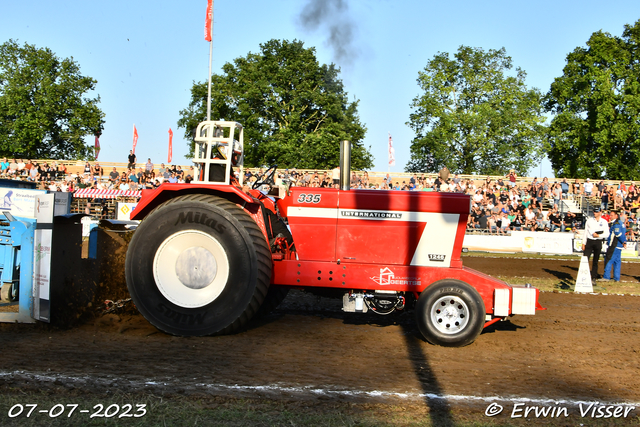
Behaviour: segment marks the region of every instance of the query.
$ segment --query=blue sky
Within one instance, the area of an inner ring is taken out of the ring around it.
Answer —
[[[214,0],[213,72],[218,72],[224,63],[259,50],[259,44],[273,38],[304,41],[307,47],[315,46],[320,63],[335,62],[342,70],[341,76],[350,97],[359,99],[360,118],[367,128],[365,145],[370,146],[375,158],[374,170],[387,171],[387,133],[393,136],[397,163],[390,171],[401,172],[410,157],[409,148],[414,135],[407,125],[412,99],[420,94],[416,81],[419,72],[437,52],[455,52],[461,44],[488,49],[505,47],[514,64],[527,72],[527,85],[546,92],[554,78],[561,75],[567,54],[578,46],[583,46],[593,32],[600,30],[621,36],[624,24],[633,24],[640,16],[639,1],[550,1],[525,2],[503,1],[476,1],[440,2],[430,1],[342,0],[346,8],[332,15],[327,22],[312,30],[301,24],[300,15],[310,0],[280,0],[273,2],[250,0]],[[4,2],[0,16],[0,44],[10,39],[51,49],[58,57],[72,57],[80,65],[81,73],[97,79],[96,94],[101,97],[100,107],[106,115],[99,160],[124,162],[132,144],[132,129],[134,122],[140,135],[136,152],[139,162],[151,157],[156,164],[167,161],[168,129],[174,130],[173,163],[186,164],[187,142],[177,124],[180,110],[188,106],[193,81],[207,81],[210,46],[204,39],[205,0],[106,1],[80,0],[51,1],[31,0],[26,2]],[[351,41],[341,57],[328,42],[330,23],[351,31]],[[546,161],[531,171],[531,175],[552,175],[550,164]]]

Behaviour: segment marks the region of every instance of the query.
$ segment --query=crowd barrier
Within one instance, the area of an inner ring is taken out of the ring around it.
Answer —
[[[571,255],[581,252],[583,237],[583,231],[560,233],[540,232],[512,231],[510,235],[466,234],[463,243],[463,247],[470,251],[530,253],[538,253],[558,255]],[[622,251],[622,258],[638,258],[638,242],[629,242],[626,249]],[[603,245],[603,252],[606,251],[606,245]]]

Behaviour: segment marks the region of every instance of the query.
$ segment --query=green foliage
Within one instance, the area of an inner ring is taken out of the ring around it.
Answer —
[[[504,174],[512,167],[522,176],[541,158],[545,128],[541,104],[541,95],[537,89],[528,89],[525,84],[526,73],[517,67],[515,77],[505,73],[512,68],[512,61],[503,49],[485,51],[479,48],[461,46],[452,60],[447,53],[438,53],[419,74],[417,81],[424,93],[414,99],[411,105],[413,109],[408,124],[414,131],[416,135],[411,145],[411,158],[406,167],[406,172],[436,172],[446,165],[452,172],[468,174],[472,173],[497,175]]]
[[[32,45],[19,46],[16,41],[10,40],[0,46],[0,156],[27,158],[45,158],[88,159],[93,157],[93,148],[85,145],[83,138],[88,135],[100,134],[103,128],[104,115],[97,106],[100,97],[92,99],[84,98],[85,93],[95,88],[96,80],[80,74],[79,66],[71,59],[59,59],[47,48],[38,49]]]
[[[244,126],[245,166],[255,166],[276,164],[280,167],[316,168],[333,168],[339,164],[339,140],[349,140],[352,144],[352,165],[354,169],[366,169],[372,167],[372,156],[362,143],[366,129],[360,122],[357,112],[358,101],[349,103],[341,81],[338,77],[339,71],[334,65],[319,65],[313,48],[304,48],[303,42],[271,40],[263,44],[259,53],[251,53],[223,66],[223,75],[212,75],[211,118],[238,121]],[[181,111],[178,125],[185,129],[186,139],[192,140],[197,124],[206,119],[207,82],[193,84],[189,107]],[[190,152],[193,156],[194,145],[191,141]]]
[[[579,47],[569,54],[561,77],[555,79],[546,98],[546,108],[555,115],[550,125],[547,151],[556,175],[576,178],[640,179],[640,104],[640,20],[633,26],[626,25],[621,38],[599,31],[592,34],[585,48]]]

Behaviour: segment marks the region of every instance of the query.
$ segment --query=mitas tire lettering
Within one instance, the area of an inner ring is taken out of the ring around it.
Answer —
[[[269,247],[264,235],[253,219],[236,204],[217,196],[202,194],[191,194],[176,197],[158,206],[140,223],[129,244],[125,265],[127,285],[133,301],[140,312],[149,322],[162,331],[178,336],[201,336],[236,332],[245,326],[259,309],[269,289],[272,265]]]
[[[451,347],[461,347],[472,343],[482,331],[486,312],[483,300],[477,290],[465,282],[452,279],[446,279],[431,284],[421,293],[416,304],[415,311],[416,321],[418,328],[425,339],[432,344]]]
[[[181,224],[192,223],[202,224],[215,230],[219,233],[223,233],[225,229],[224,225],[218,224],[216,220],[208,217],[206,213],[202,212],[180,212],[178,218],[175,223],[174,226]]]

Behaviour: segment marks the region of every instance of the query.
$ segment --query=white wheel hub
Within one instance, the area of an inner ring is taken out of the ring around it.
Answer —
[[[208,234],[195,230],[186,230],[171,235],[162,243],[156,252],[153,263],[153,270],[155,281],[161,293],[172,303],[185,308],[197,308],[205,306],[213,301],[221,294],[225,287],[229,276],[229,263],[227,255],[220,243]]]
[[[469,310],[465,302],[460,297],[451,295],[439,298],[432,306],[430,315],[433,325],[441,332],[445,334],[454,334],[463,330],[469,322]]]

